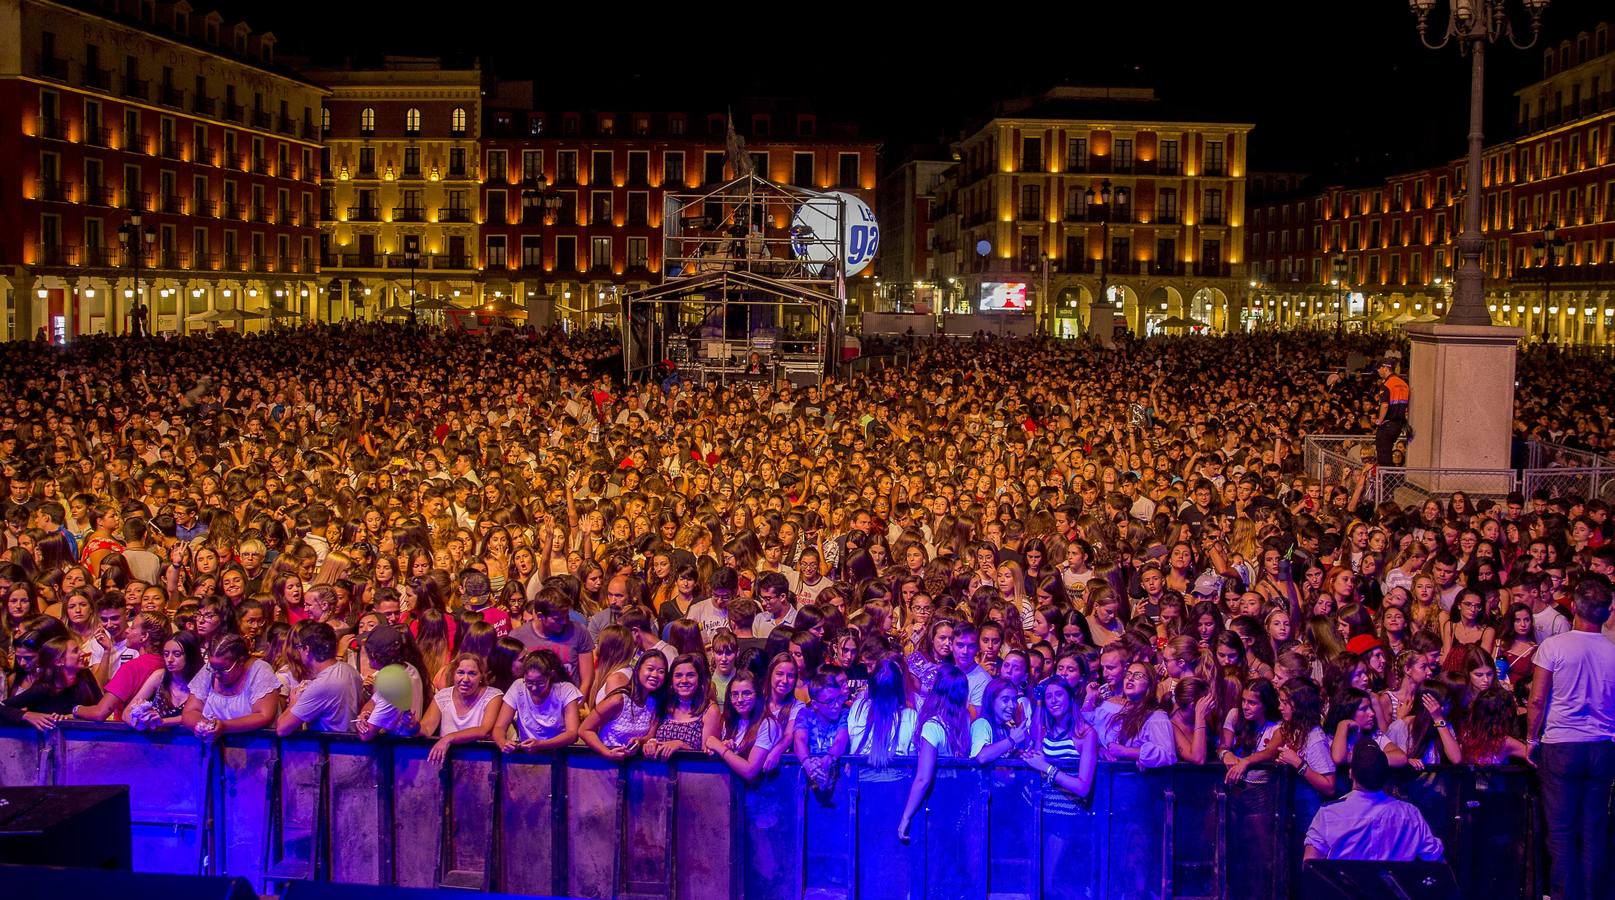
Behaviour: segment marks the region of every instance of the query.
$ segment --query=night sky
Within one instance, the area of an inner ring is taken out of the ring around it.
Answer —
[[[952,139],[996,99],[1041,91],[1054,83],[1148,85],[1174,104],[1253,123],[1252,168],[1366,176],[1461,155],[1467,115],[1468,62],[1452,46],[1436,52],[1420,47],[1406,0],[1350,0],[1338,3],[1250,0],[1211,4],[1171,0],[1112,4],[1120,11],[1094,12],[1083,2],[1054,8],[978,3],[979,13],[965,15],[938,3],[936,17],[921,20],[907,3],[874,10],[850,2],[777,4],[778,12],[754,13],[764,4],[623,3],[517,4],[467,0],[393,18],[370,3],[286,0],[275,4],[227,2],[219,8],[279,37],[281,50],[336,64],[373,62],[384,52],[481,59],[502,77],[535,80],[540,105],[550,108],[717,109],[747,96],[801,96],[811,101],[822,117],[852,120],[886,145],[886,161],[901,161],[912,149]],[[1514,118],[1512,92],[1541,72],[1541,47],[1527,51],[1495,46],[1488,59],[1488,142],[1509,136]],[[1615,15],[1607,0],[1551,0],[1543,32],[1554,41]],[[1341,14],[1334,20],[1311,19],[1312,7]],[[1510,7],[1523,22],[1522,0],[1509,0]],[[713,20],[703,19],[702,8],[722,10]]]

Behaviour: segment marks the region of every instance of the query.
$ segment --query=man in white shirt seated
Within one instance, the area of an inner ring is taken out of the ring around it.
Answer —
[[[1431,831],[1418,809],[1410,803],[1388,796],[1383,790],[1391,775],[1391,768],[1383,750],[1373,741],[1360,741],[1353,750],[1351,761],[1352,791],[1340,800],[1322,807],[1315,816],[1305,836],[1304,859],[1396,861],[1435,861],[1442,858],[1443,844]]]

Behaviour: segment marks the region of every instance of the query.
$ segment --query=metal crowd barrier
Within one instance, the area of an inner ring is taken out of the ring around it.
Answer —
[[[1297,894],[1301,840],[1317,806],[1316,794],[1281,768],[1264,783],[1228,787],[1218,766],[1178,766],[1142,773],[1127,765],[1100,764],[1091,798],[1074,801],[1019,764],[983,768],[945,761],[907,843],[895,831],[912,778],[912,766],[876,770],[848,757],[829,790],[812,789],[794,760],[747,788],[716,759],[695,754],[614,764],[578,747],[550,754],[502,754],[490,744],[459,745],[441,768],[428,760],[429,739],[363,743],[351,735],[232,734],[211,747],[182,732],[143,734],[114,725],[68,724],[44,737],[27,728],[0,727],[0,785],[129,784],[136,860],[142,871],[242,875],[268,894],[296,879],[594,897],[656,898],[846,898],[1284,898]],[[1424,772],[1402,787],[1443,840],[1465,896],[1541,897],[1535,779],[1524,769],[1445,767]]]

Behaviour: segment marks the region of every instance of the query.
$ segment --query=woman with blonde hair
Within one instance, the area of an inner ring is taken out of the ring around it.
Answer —
[[[600,631],[595,652],[595,662],[589,685],[584,685],[584,698],[589,707],[594,708],[611,692],[628,686],[631,668],[637,649],[630,632],[621,625],[610,625]]]
[[[1020,564],[1013,560],[1006,560],[998,564],[996,583],[999,592],[1013,607],[1020,620],[1020,624],[1023,629],[1031,627],[1036,613],[1036,606],[1027,591],[1024,571]]]

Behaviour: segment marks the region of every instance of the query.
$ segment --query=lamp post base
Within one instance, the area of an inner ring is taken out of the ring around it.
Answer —
[[[1524,330],[1515,327],[1428,324],[1405,327],[1411,342],[1407,379],[1411,392],[1408,423],[1412,430],[1404,465],[1413,469],[1508,470],[1514,418],[1516,352]]]
[[[1108,349],[1114,347],[1114,333],[1115,321],[1118,310],[1113,306],[1107,303],[1098,303],[1091,306],[1088,324],[1088,335],[1089,339]]]

